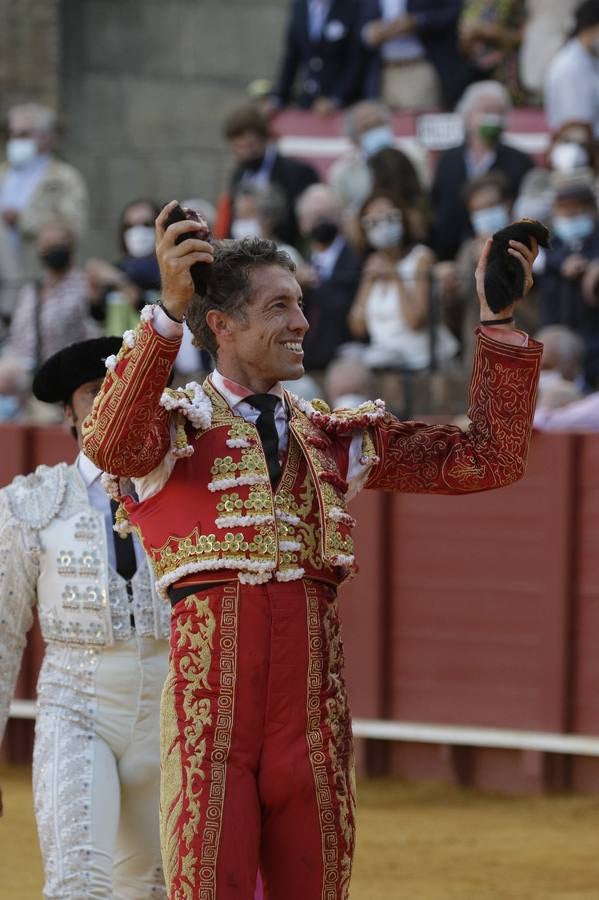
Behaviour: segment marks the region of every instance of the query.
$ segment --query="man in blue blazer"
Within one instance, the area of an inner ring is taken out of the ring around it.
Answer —
[[[272,98],[274,105],[281,107],[293,101],[300,107],[324,114],[349,105],[361,96],[361,80],[365,58],[360,38],[360,0],[293,0],[286,34],[284,54]],[[294,86],[297,79],[297,92],[294,94]]]

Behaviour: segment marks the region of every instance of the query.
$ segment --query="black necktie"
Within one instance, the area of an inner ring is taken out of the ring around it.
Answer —
[[[271,485],[275,487],[280,477],[281,469],[278,452],[278,435],[275,422],[275,411],[279,398],[271,394],[257,394],[246,397],[244,400],[260,412],[256,425],[259,434],[266,458]]]
[[[128,582],[131,580],[137,569],[137,565],[132,534],[128,533],[123,539],[120,535],[113,531],[113,535],[116,559],[116,571]],[[116,501],[111,499],[110,504],[112,515],[113,525],[115,521],[116,511],[119,505]]]

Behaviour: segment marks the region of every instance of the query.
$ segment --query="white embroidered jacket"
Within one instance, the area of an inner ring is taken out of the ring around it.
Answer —
[[[34,606],[37,602],[41,631],[45,642],[100,648],[131,637],[130,612],[134,614],[136,631],[139,636],[165,639],[169,637],[170,607],[158,598],[146,561],[140,564],[131,582],[132,596],[130,604],[125,581],[108,563],[106,526],[102,514],[90,504],[84,483],[75,465],[60,464],[53,467],[40,466],[32,475],[18,477],[0,492],[0,736],[4,729]]]

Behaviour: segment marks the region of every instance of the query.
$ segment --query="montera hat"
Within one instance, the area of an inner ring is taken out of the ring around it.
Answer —
[[[112,355],[118,353],[122,345],[122,339],[115,337],[101,337],[72,344],[55,353],[44,362],[34,377],[32,388],[33,394],[38,400],[49,403],[67,402],[77,388],[86,383],[103,377],[106,373],[105,360]]]

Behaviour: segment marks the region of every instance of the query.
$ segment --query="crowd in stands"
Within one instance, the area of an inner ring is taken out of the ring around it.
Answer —
[[[541,336],[547,346],[537,419],[538,428],[599,428],[599,219],[597,204],[599,164],[599,0],[322,0],[293,0],[276,76],[223,118],[223,135],[232,159],[229,181],[214,207],[202,198],[181,201],[205,214],[217,239],[257,236],[273,240],[294,259],[310,326],[304,345],[307,379],[296,387],[307,395],[324,392],[333,404],[357,404],[381,391],[381,375],[396,373],[398,381],[434,372],[469,375],[478,318],[473,274],[484,243],[493,233],[522,216],[543,220],[551,228],[551,246],[537,258],[535,291],[518,307],[518,327]],[[9,110],[5,163],[0,169],[0,421],[38,415],[27,394],[31,379],[40,363],[63,345],[100,333],[119,334],[135,325],[141,307],[158,299],[161,281],[155,256],[153,222],[164,198],[130,198],[119,220],[113,259],[81,259],[77,251],[89,217],[88,192],[80,172],[56,156],[54,118],[49,109],[30,103]],[[310,111],[318,123],[341,113],[348,147],[324,172],[307,161],[282,153],[277,141],[277,116],[288,106]],[[422,145],[398,141],[393,125],[397,112],[449,114],[460,124],[462,139],[438,154]],[[547,126],[547,150],[534,158],[515,146],[506,131],[513,107],[542,108]],[[210,370],[212,360],[186,337],[176,364],[181,382]],[[392,393],[384,398],[400,411],[403,400]]]

